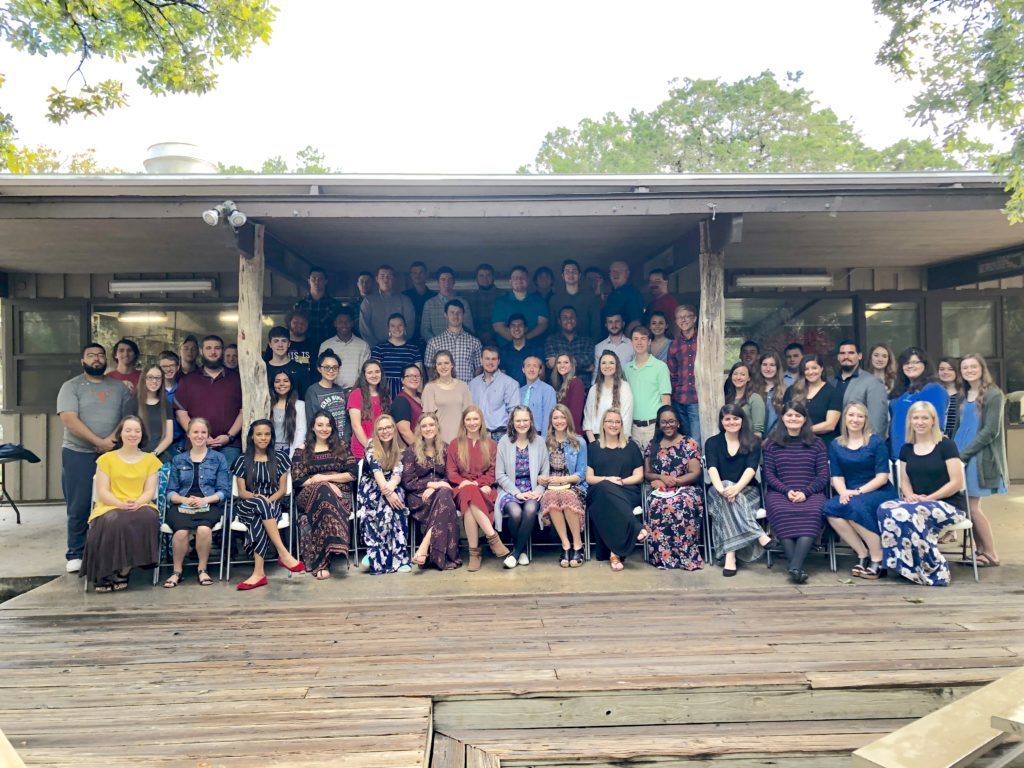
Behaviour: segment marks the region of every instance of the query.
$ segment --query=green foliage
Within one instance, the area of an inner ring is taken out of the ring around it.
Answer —
[[[266,159],[258,172],[241,166],[218,164],[218,173],[225,174],[323,174],[340,173],[341,169],[333,169],[329,167],[326,154],[313,146],[309,145],[296,153],[296,167],[290,169],[287,162],[279,155]]]
[[[1005,131],[1011,142],[1010,149],[989,155],[992,170],[1008,174],[1011,198],[1006,211],[1012,223],[1024,222],[1024,128],[1021,118],[1024,107],[1024,0],[874,0],[875,11],[892,21],[892,32],[878,54],[878,61],[921,86],[907,114],[941,134],[946,148],[964,152],[970,145],[969,132],[976,124]]]
[[[905,140],[881,151],[866,146],[851,122],[842,120],[830,109],[818,106],[810,92],[798,85],[801,73],[789,74],[782,84],[771,71],[767,71],[729,84],[716,79],[674,81],[667,98],[651,112],[633,111],[626,120],[611,112],[599,120],[583,119],[575,130],[562,127],[547,134],[532,166],[520,167],[520,173],[596,173],[803,172],[890,170],[959,169],[981,145],[964,145],[964,161],[926,141]]]
[[[60,125],[75,116],[96,116],[127,105],[122,81],[111,79],[89,84],[84,70],[90,59],[101,58],[123,63],[142,58],[136,69],[138,83],[152,94],[205,93],[217,86],[216,68],[226,59],[237,60],[249,54],[257,42],[268,43],[276,10],[267,0],[6,0],[0,3],[0,41],[19,51],[44,56],[52,54],[78,57],[78,65],[62,87],[53,86],[47,98],[49,120]],[[16,132],[12,116],[0,113],[0,166],[13,170]],[[77,90],[70,89],[72,81],[78,84]]]
[[[14,174],[119,174],[124,172],[120,169],[101,167],[95,157],[95,150],[90,148],[73,154],[70,158],[63,157],[55,150],[45,146],[32,147],[14,146],[7,157],[8,169]]]
[[[287,164],[280,155],[278,155],[264,161],[264,162],[259,172],[262,174],[280,174],[289,172]]]

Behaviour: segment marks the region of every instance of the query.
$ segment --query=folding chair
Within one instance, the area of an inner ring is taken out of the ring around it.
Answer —
[[[255,561],[251,558],[234,560],[231,553],[235,533],[244,533],[248,530],[245,525],[236,515],[235,508],[238,497],[237,477],[233,483],[231,497],[226,507],[225,516],[230,522],[222,539],[222,572],[224,567],[223,563],[226,561],[226,573],[222,576],[229,581],[232,564],[249,564]],[[278,517],[278,530],[288,530],[288,542],[287,547],[291,552],[291,534],[292,500],[293,496],[291,476],[290,471],[287,475],[287,496],[289,500],[289,508]]]
[[[157,585],[160,580],[161,569],[173,567],[172,550],[171,540],[174,532],[165,520],[167,505],[167,487],[170,471],[170,464],[166,463],[160,471],[157,500],[160,519],[160,539],[158,561],[153,573],[153,586]],[[223,517],[210,529],[215,537],[220,534],[223,530],[227,513],[227,503],[223,503]],[[219,579],[223,580],[223,540],[219,549],[217,562]]]

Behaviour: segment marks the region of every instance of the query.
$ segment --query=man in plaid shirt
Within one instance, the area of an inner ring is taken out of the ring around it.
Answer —
[[[695,375],[695,364],[697,348],[696,322],[697,318],[696,309],[690,305],[680,305],[675,309],[674,317],[678,332],[669,349],[668,358],[668,365],[672,390],[672,402],[680,421],[681,427],[702,447],[698,398]]]
[[[446,315],[448,319],[448,326],[446,330],[430,339],[427,344],[424,362],[428,368],[433,366],[437,352],[445,350],[451,353],[455,365],[454,376],[468,384],[476,375],[481,366],[481,353],[482,349],[480,341],[465,330],[463,326],[464,306],[460,299],[451,299],[446,306]]]
[[[337,313],[342,309],[339,301],[327,295],[327,278],[326,271],[319,267],[312,267],[308,275],[309,295],[296,303],[293,308],[305,311],[309,319],[309,325],[308,334],[313,348],[318,349],[322,342],[334,335],[334,323]]]
[[[576,334],[577,320],[576,310],[571,306],[563,306],[558,314],[559,332],[551,335],[547,338],[545,345],[545,361],[549,371],[554,368],[557,357],[562,354],[568,354],[573,357],[575,365],[576,375],[580,377],[585,387],[589,387],[593,370],[593,357],[594,339]]]

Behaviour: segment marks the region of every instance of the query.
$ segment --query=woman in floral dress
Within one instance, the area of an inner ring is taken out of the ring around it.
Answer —
[[[541,502],[540,525],[552,524],[558,534],[563,549],[559,564],[562,568],[583,566],[585,556],[581,534],[585,521],[587,446],[586,441],[575,433],[572,414],[566,405],[558,404],[551,413],[546,441],[549,457],[549,475],[538,477],[538,481],[546,486]]]
[[[405,503],[405,492],[401,485],[403,449],[393,417],[383,413],[374,422],[359,481],[357,495],[357,513],[361,526],[361,531],[367,552],[359,565],[375,574],[412,571],[409,563],[408,510]]]
[[[658,568],[693,570],[701,569],[704,565],[698,546],[701,539],[703,511],[702,495],[698,484],[701,480],[700,450],[696,441],[679,432],[679,422],[673,407],[667,404],[658,409],[655,434],[645,453],[645,479],[652,484],[648,499],[651,561]]]

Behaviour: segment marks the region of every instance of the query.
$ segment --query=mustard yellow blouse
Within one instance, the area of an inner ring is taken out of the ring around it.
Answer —
[[[97,461],[97,468],[107,474],[110,479],[111,492],[118,500],[137,499],[142,495],[148,477],[157,473],[162,465],[159,459],[153,454],[145,453],[138,461],[131,463],[124,461],[116,450],[100,455]],[[115,508],[97,500],[89,518],[89,523]]]

